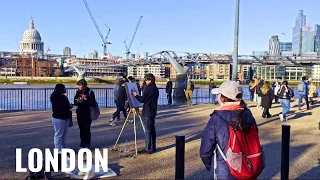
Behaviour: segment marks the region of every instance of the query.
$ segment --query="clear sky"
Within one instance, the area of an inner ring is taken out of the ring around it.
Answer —
[[[121,55],[125,48],[123,41],[127,38],[129,43],[140,15],[144,16],[131,49],[131,53],[146,52],[153,53],[163,50],[173,50],[186,52],[217,53],[215,54],[231,53],[233,46],[234,20],[235,10],[235,0],[150,0],[87,0],[102,32],[106,35],[107,31],[106,24],[112,29],[108,39],[114,43],[108,47],[108,51],[115,55]],[[95,49],[102,53],[102,42],[94,26],[82,0],[2,0],[1,4],[0,19],[0,51],[18,51],[23,32],[29,27],[29,22],[32,15],[35,23],[35,27],[40,33],[46,48],[51,47],[51,53],[61,53],[66,45],[72,48],[72,54],[79,56],[87,55]],[[240,54],[251,54],[253,50],[268,50],[268,41],[271,35],[279,35],[280,41],[291,41],[292,28],[299,10],[303,9],[311,26],[320,22],[319,10],[320,0],[241,0],[240,11],[240,31],[239,48]],[[285,36],[280,34],[285,32]]]

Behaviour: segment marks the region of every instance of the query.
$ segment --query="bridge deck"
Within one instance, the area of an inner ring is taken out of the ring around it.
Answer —
[[[186,178],[191,179],[208,179],[209,174],[205,169],[199,157],[199,149],[201,134],[208,120],[210,114],[216,106],[212,105],[196,105],[192,107],[179,107],[161,108],[156,121],[158,153],[150,155],[139,155],[136,159],[130,158],[125,158],[126,154],[120,154],[117,152],[110,152],[109,157],[110,167],[118,173],[118,179],[132,179],[141,178],[150,179],[154,178],[161,179],[174,178],[175,154],[175,139],[174,135],[182,133],[186,134]],[[22,148],[23,152],[23,167],[26,167],[27,150],[34,147],[45,148],[53,148],[53,127],[50,119],[51,111],[44,111],[38,112],[32,111],[30,112],[24,112],[2,113],[0,119],[0,141],[1,145],[0,150],[0,179],[11,179],[13,178],[22,179],[28,174],[24,173],[15,173],[15,148]],[[286,123],[291,125],[290,173],[290,179],[297,178],[318,178],[320,174],[320,167],[318,163],[320,156],[320,150],[318,122],[320,114],[318,110],[320,105],[316,104],[313,110],[297,112],[296,106],[291,109],[289,121]],[[251,108],[259,126],[259,131],[261,139],[266,155],[266,167],[260,178],[267,179],[273,178],[280,179],[281,129],[281,123],[276,115],[269,119],[261,119],[261,111],[255,108]],[[103,109],[101,119],[93,123],[92,128],[92,148],[111,147],[115,142],[120,130],[121,126],[110,127],[106,125],[106,117],[109,121],[113,109]],[[129,124],[125,130],[120,142],[119,147],[123,149],[125,140],[128,139],[128,144],[129,154],[134,154],[133,136],[133,125]],[[79,130],[76,121],[74,121],[75,126],[69,129],[68,139],[68,143],[71,148],[77,149],[79,145]],[[143,148],[143,136],[142,129],[138,123],[138,146]],[[272,115],[281,112],[279,105],[275,105],[271,110]]]

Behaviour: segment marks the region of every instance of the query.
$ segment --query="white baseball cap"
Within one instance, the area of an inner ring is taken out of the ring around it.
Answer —
[[[226,97],[230,99],[238,101],[238,100],[242,100],[238,98],[237,99],[237,95],[241,93],[242,93],[242,88],[238,82],[232,81],[224,81],[219,88],[216,88],[212,89],[211,93],[214,94],[221,94]]]

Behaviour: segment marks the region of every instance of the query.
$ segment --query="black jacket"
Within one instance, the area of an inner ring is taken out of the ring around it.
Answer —
[[[121,86],[120,86],[118,90],[118,94],[117,103],[119,103],[120,106],[124,107],[125,105],[125,103],[127,99],[127,95],[125,87]]]
[[[256,92],[260,98],[262,95],[261,91],[261,87],[262,87],[264,83],[263,82],[259,82],[259,83],[256,88],[257,92]]]
[[[138,93],[140,96],[142,91],[139,83],[135,83],[137,84],[138,91],[139,91]]]
[[[87,88],[84,93],[82,91],[78,90],[74,98],[74,103],[76,107],[77,105],[77,111],[76,109],[77,114],[86,115],[90,115],[90,107],[94,107],[96,106],[95,101],[95,95],[93,91],[92,90],[89,96],[89,94],[90,88]],[[76,99],[84,97],[82,98],[84,98],[82,102],[78,103],[76,100]]]
[[[142,116],[150,118],[155,118],[157,114],[157,108],[159,95],[159,91],[155,83],[153,83],[148,85],[147,85],[144,90],[142,96],[137,95],[136,98],[139,102],[144,103],[143,105]]]
[[[168,81],[166,85],[166,93],[172,93],[172,85],[173,87],[172,81]]]
[[[71,118],[71,113],[70,108],[71,110],[70,104],[68,99],[65,95],[61,94],[57,94],[53,93],[50,98],[50,100],[52,104],[52,108],[53,114],[52,112],[52,117],[58,119],[67,120]]]
[[[266,94],[262,94],[261,92],[261,105],[262,107],[268,109],[269,107],[270,109],[272,105],[272,101],[274,97],[274,93],[272,89],[270,88]]]

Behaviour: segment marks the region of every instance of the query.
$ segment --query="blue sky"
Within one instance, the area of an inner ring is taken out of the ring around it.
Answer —
[[[127,36],[130,41],[140,15],[144,15],[131,49],[131,53],[146,52],[152,53],[164,50],[171,50],[193,52],[203,52],[221,54],[231,52],[233,47],[235,0],[163,0],[159,1],[143,0],[87,0],[102,32],[107,33],[106,23],[111,29],[110,40],[114,43],[108,47],[108,51],[115,55],[121,55],[125,48],[123,42]],[[61,53],[65,46],[71,47],[72,53],[81,56],[87,55],[95,49],[102,53],[101,40],[84,5],[82,0],[55,0],[51,1],[35,0],[27,1],[17,0],[1,1],[0,20],[1,24],[0,35],[0,51],[18,51],[18,45],[24,32],[29,26],[30,16],[34,19],[35,27],[40,33],[46,48],[51,46],[51,53]],[[320,23],[319,9],[320,1],[311,0],[241,0],[240,11],[240,31],[239,48],[240,54],[250,54],[254,50],[267,50],[269,37],[277,34],[282,41],[291,41],[292,28],[299,10],[303,9],[312,28],[315,23]],[[285,32],[286,36],[280,34]]]

